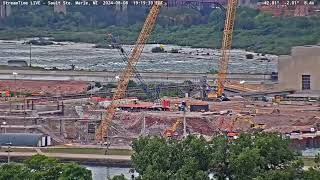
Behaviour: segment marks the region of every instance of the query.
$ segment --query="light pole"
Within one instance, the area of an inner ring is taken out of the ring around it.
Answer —
[[[242,80],[238,83],[243,84],[243,90],[245,90],[245,82],[247,81]]]
[[[187,135],[186,128],[186,110],[184,107],[183,114],[183,133],[184,139]]]
[[[15,89],[15,94],[16,92],[15,96],[17,97],[17,90],[16,77],[18,74],[17,72],[12,72],[12,73],[14,77]]]
[[[245,82],[247,81],[242,80],[241,79],[240,84],[243,84],[243,90],[245,93]],[[243,105],[245,108],[245,98],[243,101]]]
[[[12,143],[10,142],[5,144],[8,146],[8,161],[7,159],[8,163],[7,161],[8,165],[10,162],[10,155],[11,147]]]
[[[32,57],[31,59],[32,55],[31,51],[32,47],[32,43],[28,44],[30,45],[29,48],[30,46],[29,50],[30,48],[30,53],[29,54],[30,58],[29,63],[29,67],[33,66],[32,65],[31,62],[32,64]]]
[[[7,124],[5,120],[4,122],[2,122],[4,129],[4,135],[6,132],[6,124]]]
[[[183,118],[183,136],[184,138],[188,135],[187,134],[186,127],[187,129],[186,114],[187,106],[185,101],[183,101],[182,104]]]

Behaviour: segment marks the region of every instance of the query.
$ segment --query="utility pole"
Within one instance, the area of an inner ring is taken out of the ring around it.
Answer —
[[[3,122],[2,122],[4,130],[4,134],[6,134],[6,126],[7,122],[5,121]]]
[[[183,115],[183,136],[186,137],[187,136],[186,127],[186,108],[184,108]]]
[[[187,125],[186,126],[187,121],[186,123],[186,117],[187,105],[185,101],[183,101],[181,105],[181,106],[183,113],[183,137],[185,138],[187,135],[186,127]]]
[[[27,123],[26,118],[26,100],[24,96],[24,103],[23,107],[24,111],[24,122],[25,134],[27,132],[27,128],[26,127]]]
[[[146,126],[145,117],[145,112],[143,112],[143,123],[142,136],[145,136],[145,130]]]
[[[16,77],[18,74],[17,72],[12,72],[12,73],[14,77],[15,91],[15,97],[17,97],[17,90]]]
[[[10,151],[11,149],[9,145],[8,147],[8,161],[7,159],[8,163],[7,161],[8,165],[10,162]]]
[[[10,155],[11,147],[12,143],[10,142],[5,144],[8,146],[8,158],[7,162],[9,165],[10,161]]]
[[[32,57],[31,59],[32,55],[31,51],[32,52],[31,50],[32,48],[32,43],[28,44],[30,45],[29,48],[30,46],[29,51],[30,49],[29,55],[29,59],[30,57],[29,62],[29,67],[32,67],[32,63],[31,65],[32,61]]]

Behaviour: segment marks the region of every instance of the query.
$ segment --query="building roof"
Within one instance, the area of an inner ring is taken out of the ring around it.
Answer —
[[[25,133],[0,133],[0,144],[1,146],[5,146],[7,143],[11,143],[13,147],[14,146],[37,146],[40,139],[42,138],[43,134]]]

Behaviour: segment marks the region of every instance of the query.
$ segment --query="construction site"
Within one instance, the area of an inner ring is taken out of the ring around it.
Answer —
[[[278,72],[271,74],[249,75],[239,77],[228,74],[228,68],[237,0],[228,0],[225,24],[218,72],[195,78],[190,73],[190,78],[173,77],[160,79],[163,75],[159,73],[157,82],[147,81],[135,67],[156,22],[157,16],[162,6],[161,0],[152,6],[143,26],[139,36],[131,52],[125,52],[121,45],[110,34],[106,35],[110,40],[113,46],[118,49],[123,61],[127,64],[120,76],[116,76],[114,81],[106,82],[63,79],[65,80],[27,79],[28,74],[21,72],[7,70],[0,73],[3,77],[0,83],[0,90],[2,94],[0,105],[1,132],[5,134],[16,133],[40,133],[50,137],[42,146],[61,145],[81,146],[85,145],[98,147],[109,146],[130,147],[133,140],[141,136],[156,135],[179,140],[188,135],[203,136],[208,139],[219,134],[226,134],[228,138],[236,138],[241,132],[278,132],[291,139],[292,146],[298,149],[315,148],[320,148],[320,87],[319,82],[320,74],[318,70],[320,63],[320,46],[302,46],[292,48],[291,56],[280,56],[278,62]],[[38,73],[37,76],[59,76],[63,71],[48,71],[49,75]],[[72,76],[72,70],[63,76]]]

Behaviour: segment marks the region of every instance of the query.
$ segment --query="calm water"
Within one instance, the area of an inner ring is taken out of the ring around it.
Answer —
[[[106,177],[111,177],[111,178],[116,175],[120,175],[122,174],[128,179],[132,178],[131,177],[131,173],[129,173],[130,168],[118,168],[112,167],[94,166],[84,166],[88,169],[92,171],[93,179],[94,180],[105,180],[108,178]]]
[[[94,44],[64,42],[63,45],[37,46],[32,46],[32,63],[35,65],[47,68],[54,67],[69,69],[72,63],[76,66],[76,69],[107,70],[121,70],[125,65],[120,56],[118,50],[114,49],[105,49],[93,48]],[[164,46],[165,50],[169,51],[173,48],[177,48],[182,53],[151,53],[151,48],[157,45],[146,45],[143,53],[137,67],[141,71],[192,72],[207,72],[211,69],[217,69],[218,65],[217,63],[220,55],[219,50],[197,48],[198,49],[168,45]],[[248,52],[241,50],[231,50],[230,69],[231,72],[241,72],[262,73],[276,71],[277,61],[277,56],[267,55],[271,62],[260,60],[258,59],[263,58],[256,55],[254,59],[247,60],[245,56]],[[7,64],[7,60],[25,60],[29,63],[29,45],[22,44],[25,41],[6,41],[0,40],[0,64]],[[130,52],[131,46],[125,46],[126,51]]]

